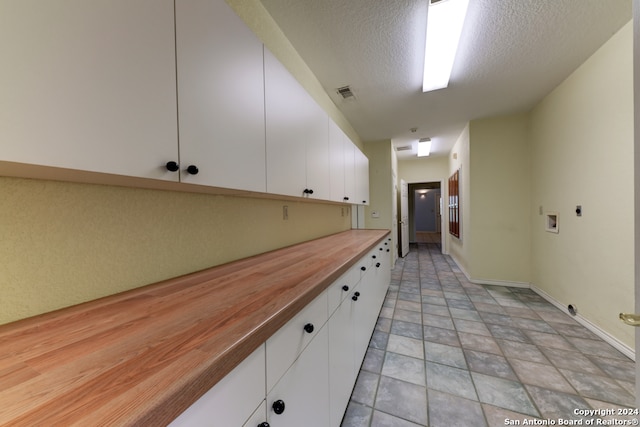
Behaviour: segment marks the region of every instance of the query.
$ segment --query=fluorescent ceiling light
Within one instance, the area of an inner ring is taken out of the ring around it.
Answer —
[[[423,92],[446,88],[448,84],[465,18],[468,4],[468,0],[441,0],[436,2],[430,1],[428,11],[423,86]]]
[[[430,156],[431,142],[430,138],[424,138],[418,141],[418,151],[417,156],[419,157]]]

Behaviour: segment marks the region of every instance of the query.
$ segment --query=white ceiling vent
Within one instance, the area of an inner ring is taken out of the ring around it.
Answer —
[[[412,145],[405,145],[407,146],[402,146],[396,147],[396,151],[405,151],[412,150]]]
[[[344,99],[348,99],[352,98],[355,99],[355,97],[350,87],[348,86],[344,86],[337,89],[336,88],[337,93],[343,97]]]

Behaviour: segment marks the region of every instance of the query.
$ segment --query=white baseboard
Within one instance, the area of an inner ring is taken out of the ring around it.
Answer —
[[[512,282],[497,280],[473,279],[460,265],[453,255],[449,255],[454,261],[460,270],[471,283],[480,284],[522,288],[530,288],[539,295],[565,313],[569,316],[567,307],[542,290],[530,283],[518,282]],[[570,316],[575,320],[589,330],[635,362],[635,350],[622,342],[587,319],[582,316],[579,313],[575,316]]]
[[[635,361],[635,350],[622,342],[587,319],[578,313],[576,316],[570,316],[579,323],[611,345],[632,360]],[[530,288],[549,302],[564,312],[567,312],[567,307],[542,290],[531,284]]]
[[[490,285],[511,287],[522,288],[530,288],[530,284],[527,282],[516,282],[500,280],[478,279],[471,278],[471,277],[465,269],[461,267],[460,263],[456,260],[454,256],[449,255],[454,261],[460,270],[471,283],[483,285]]]

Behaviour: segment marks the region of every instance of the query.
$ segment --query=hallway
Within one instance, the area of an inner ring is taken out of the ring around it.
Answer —
[[[343,421],[342,427],[395,427],[428,426],[433,427],[527,425],[522,423],[536,419],[557,421],[585,418],[589,420],[600,417],[576,414],[575,410],[604,410],[634,407],[635,363],[529,289],[476,285],[467,281],[450,257],[442,255],[438,246],[432,243],[413,245],[406,259],[399,259],[392,273],[391,285]],[[637,426],[636,417],[620,416],[603,416],[604,422],[596,425],[611,425],[608,420],[627,420]]]

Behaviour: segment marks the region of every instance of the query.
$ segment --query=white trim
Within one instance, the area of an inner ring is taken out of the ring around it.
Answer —
[[[522,288],[529,288],[576,321],[622,353],[630,359],[635,361],[635,349],[622,342],[612,335],[579,314],[572,316],[568,313],[566,306],[541,289],[530,283],[518,282],[512,282],[496,280],[484,280],[472,279],[452,254],[450,255],[460,270],[471,283],[478,284],[496,285],[500,286]]]
[[[587,319],[582,316],[579,313],[575,316],[569,316],[611,345],[626,356],[635,362],[635,350],[622,342]],[[539,295],[558,308],[566,314],[567,310],[564,305],[542,290],[531,284],[530,288]]]
[[[454,261],[460,270],[465,276],[469,282],[476,284],[483,285],[490,285],[510,287],[521,288],[530,288],[530,283],[526,282],[515,282],[499,280],[477,279],[471,278],[467,271],[463,268],[453,255],[449,254],[449,255]]]

